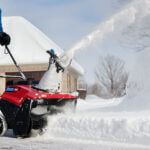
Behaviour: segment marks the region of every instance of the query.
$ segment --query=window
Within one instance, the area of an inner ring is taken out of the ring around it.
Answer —
[[[35,78],[40,77],[40,73],[38,72],[33,72],[32,76],[33,74],[33,78]]]
[[[24,73],[27,78],[31,78],[31,73],[27,72]]]

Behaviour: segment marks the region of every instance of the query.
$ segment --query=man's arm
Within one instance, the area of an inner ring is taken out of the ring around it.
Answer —
[[[2,23],[1,10],[0,8],[0,32],[3,32]]]
[[[0,10],[0,45],[5,46],[6,46],[10,44],[10,37],[7,33],[3,32],[2,21],[1,12],[2,14],[1,8]]]

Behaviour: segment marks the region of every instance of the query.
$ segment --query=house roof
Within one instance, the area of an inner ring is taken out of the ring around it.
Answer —
[[[51,49],[55,49],[57,55],[61,54],[63,51],[59,46],[50,39],[36,27],[33,25],[28,21],[22,17],[14,16],[16,17],[3,17],[2,20],[3,24],[4,32],[8,33],[11,37],[11,43],[9,46],[10,49],[15,58],[19,65],[20,64],[32,64],[47,63],[49,59],[49,57],[47,53],[46,54],[46,50]],[[9,56],[4,54],[4,47],[0,47],[0,65],[8,65],[12,64],[12,62]],[[73,59],[73,61],[70,68],[74,69],[78,74],[82,75],[84,72],[83,68],[75,61]]]

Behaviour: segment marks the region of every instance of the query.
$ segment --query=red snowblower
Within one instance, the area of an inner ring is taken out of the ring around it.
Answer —
[[[41,131],[46,127],[47,123],[47,116],[50,115],[61,112],[63,112],[66,105],[68,104],[70,105],[72,110],[76,110],[75,109],[77,102],[77,97],[70,94],[67,94],[59,92],[50,92],[49,90],[43,89],[42,89],[37,86],[39,82],[33,79],[27,79],[19,66],[13,56],[8,47],[6,45],[6,49],[11,58],[13,62],[20,74],[19,76],[9,75],[4,76],[0,76],[2,78],[20,78],[23,80],[17,81],[13,80],[7,82],[7,86],[5,91],[0,97],[0,136],[6,135],[5,134],[8,129],[12,129],[15,136],[18,137],[28,137],[31,135],[31,131],[32,129],[36,130]],[[60,73],[64,72],[64,69],[57,60],[58,60],[58,58],[55,53],[54,54],[51,50],[46,52],[50,55],[49,64],[49,69],[52,64],[55,65],[57,73],[62,72]]]

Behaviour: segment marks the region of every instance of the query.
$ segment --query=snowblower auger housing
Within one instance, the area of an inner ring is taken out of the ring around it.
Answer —
[[[23,73],[13,57],[10,52],[11,58],[13,58],[16,66],[21,75],[22,76],[18,76],[18,78],[22,78],[25,80],[18,81],[12,80],[14,81],[9,81],[7,82],[7,86],[5,91],[0,97],[0,136],[3,136],[7,130],[8,129],[13,129],[14,135],[18,137],[26,137],[30,136],[32,128],[33,129],[38,130],[42,130],[47,124],[47,115],[49,115],[60,112],[63,112],[64,109],[63,109],[66,104],[71,103],[72,109],[74,109],[76,105],[77,101],[77,97],[74,96],[66,93],[51,93],[45,90],[37,88],[36,86],[39,81],[35,81],[34,79],[28,79],[27,81]],[[3,77],[5,76],[0,76]]]

